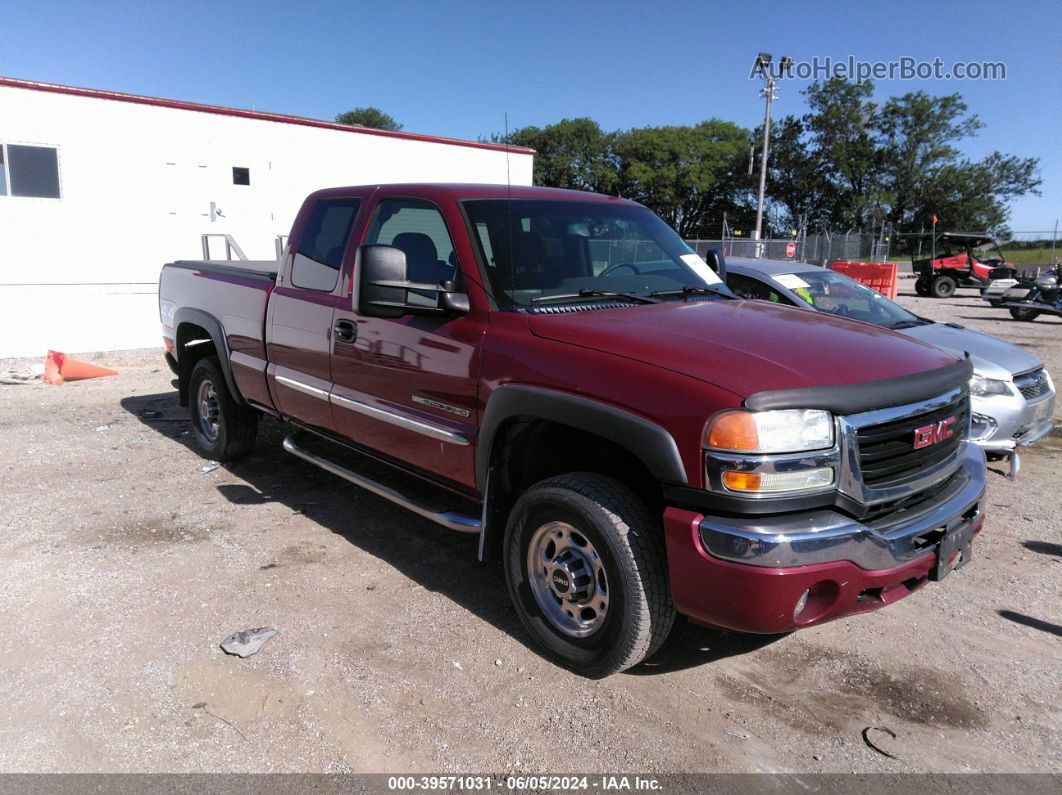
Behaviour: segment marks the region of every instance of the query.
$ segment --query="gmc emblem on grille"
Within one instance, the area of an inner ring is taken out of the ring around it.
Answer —
[[[914,449],[922,449],[950,438],[954,435],[954,424],[957,419],[953,416],[933,424],[914,429]]]

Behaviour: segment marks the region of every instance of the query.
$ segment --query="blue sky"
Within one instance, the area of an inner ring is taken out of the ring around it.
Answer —
[[[747,79],[753,57],[762,50],[803,60],[826,57],[889,61],[900,58],[1005,61],[1006,81],[913,80],[876,83],[879,98],[920,89],[936,95],[959,92],[988,126],[962,148],[975,159],[993,150],[1042,158],[1043,195],[1014,202],[1011,226],[1016,230],[1050,229],[1062,214],[1062,3],[1056,2],[814,2],[518,2],[416,2],[412,0],[283,3],[269,0],[254,2],[23,2],[0,0],[0,75],[330,119],[353,106],[376,105],[398,118],[407,130],[473,139],[502,129],[506,111],[512,127],[548,123],[565,117],[591,116],[607,129],[694,122],[714,116],[754,127],[763,115],[758,83]],[[775,114],[803,113],[802,80],[783,83]]]

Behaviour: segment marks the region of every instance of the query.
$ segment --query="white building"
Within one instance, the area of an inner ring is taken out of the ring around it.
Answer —
[[[160,346],[161,341],[157,311],[157,279],[162,264],[177,259],[201,259],[203,234],[231,235],[250,259],[274,259],[277,235],[286,235],[304,196],[318,188],[391,182],[461,182],[531,184],[532,151],[414,134],[388,132],[282,115],[0,78],[0,356],[44,355],[47,349],[78,352]],[[212,240],[211,257],[225,258],[224,238]]]

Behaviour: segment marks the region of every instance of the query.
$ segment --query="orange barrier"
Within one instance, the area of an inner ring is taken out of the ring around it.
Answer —
[[[895,300],[897,296],[897,263],[841,261],[830,262],[828,267],[877,291],[890,299]]]
[[[117,371],[83,362],[69,357],[62,353],[49,350],[46,357],[43,382],[54,385],[60,385],[67,381],[81,380],[99,377],[119,375]]]

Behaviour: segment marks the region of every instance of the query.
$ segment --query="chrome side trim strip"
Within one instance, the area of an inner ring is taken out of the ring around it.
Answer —
[[[244,366],[259,372],[263,372],[266,370],[267,362],[261,358],[252,356],[238,351],[234,351],[230,353],[229,359],[232,363]]]
[[[429,437],[440,441],[463,446],[469,445],[470,441],[464,436],[437,426],[416,420],[403,415],[381,409],[363,402],[332,393],[330,397],[332,404],[351,410],[370,417]]]
[[[327,401],[329,397],[328,391],[314,387],[299,381],[280,375],[275,375],[275,381],[305,394],[322,399]]]
[[[480,533],[482,519],[446,511],[440,512],[416,502],[386,485],[363,476],[299,447],[293,433],[283,440],[284,449],[294,455],[414,513],[455,531],[467,533]]]

